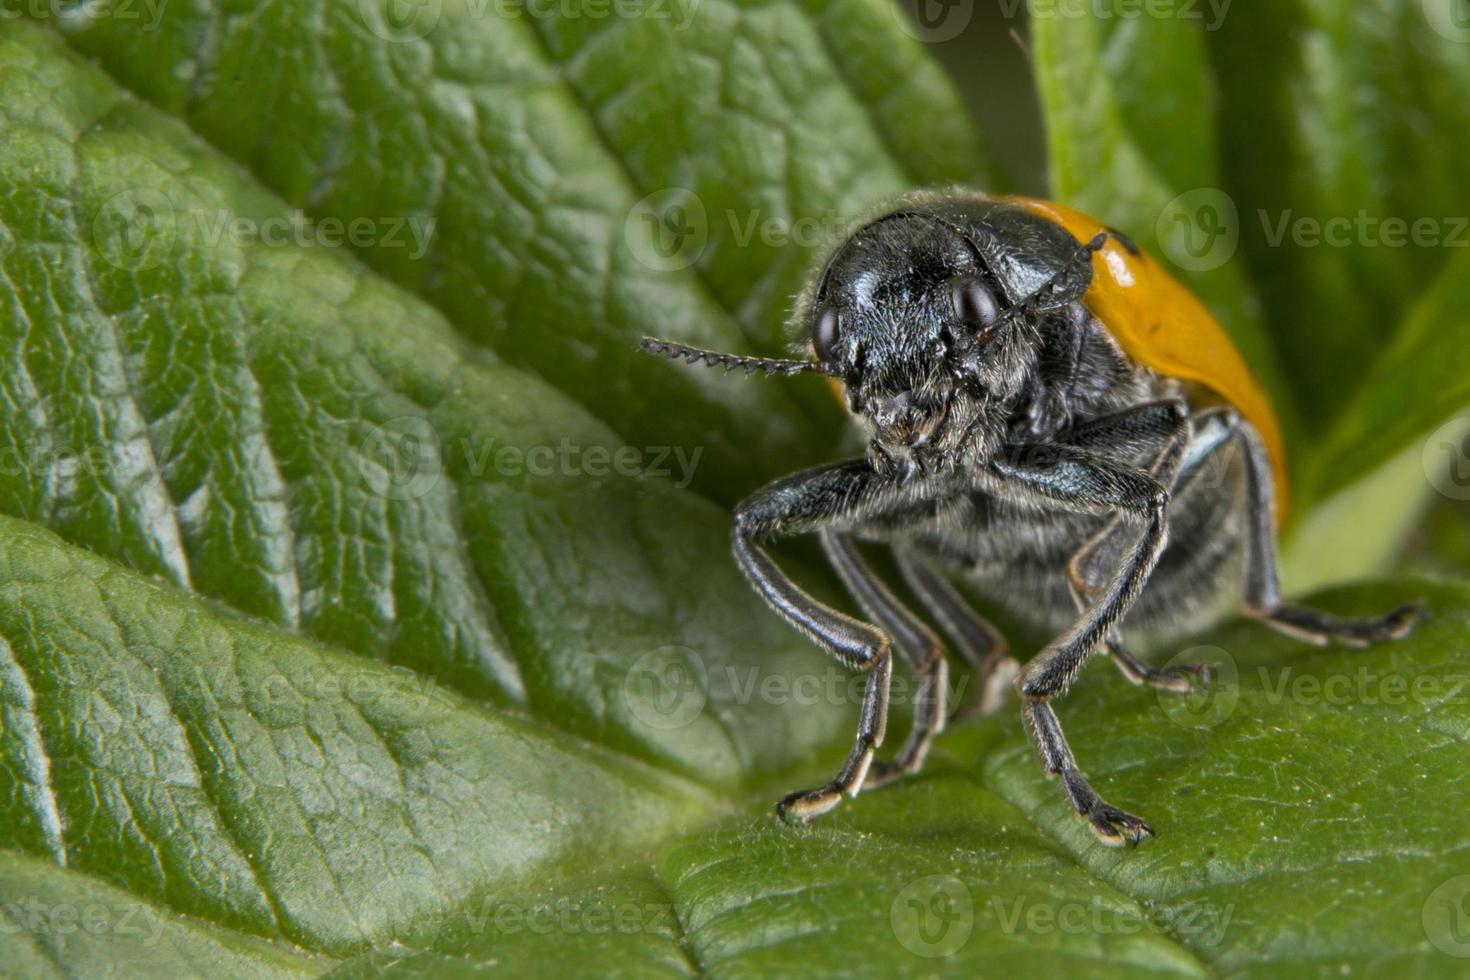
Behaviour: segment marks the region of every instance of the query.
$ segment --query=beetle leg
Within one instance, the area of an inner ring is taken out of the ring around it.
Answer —
[[[1160,481],[1172,487],[1172,493],[1177,494],[1202,475],[1205,461],[1230,441],[1239,419],[1238,413],[1227,407],[1206,409],[1189,417],[1189,439],[1182,452],[1161,457],[1153,472]],[[1124,559],[1132,529],[1120,514],[1073,557],[1068,566],[1068,575],[1074,598],[1081,612],[1106,582],[1106,574]],[[1180,664],[1161,669],[1153,667],[1135,657],[1121,642],[1116,631],[1111,631],[1102,647],[1130,683],[1186,694],[1208,684],[1208,664]],[[1139,425],[1102,425],[1106,418],[1077,431],[1083,433],[1098,428],[1110,432],[1130,433],[1139,431]],[[1108,418],[1121,420],[1134,413],[1129,412]],[[1158,433],[1163,427],[1156,423],[1150,430]],[[1164,467],[1172,467],[1174,473],[1163,472]]]
[[[1008,454],[992,465],[997,472],[1033,492],[1080,511],[1107,509],[1128,515],[1144,525],[1129,554],[1075,625],[1029,663],[1018,678],[1017,686],[1024,700],[1023,718],[1048,774],[1059,776],[1074,808],[1103,843],[1116,846],[1152,833],[1145,821],[1111,806],[1099,797],[1076,766],[1049,701],[1066,690],[1085,663],[1131,606],[1152,572],[1166,544],[1168,492],[1148,474],[1115,466],[1062,447],[1032,447]],[[1165,452],[1178,455],[1183,443],[1182,436]]]
[[[890,487],[882,483],[862,460],[814,469],[777,481],[737,505],[733,525],[733,548],[738,564],[769,606],[845,666],[868,673],[855,745],[836,777],[823,787],[789,794],[776,804],[781,819],[813,820],[837,804],[844,793],[855,796],[863,786],[876,748],[881,744],[885,733],[891,666],[890,643],[884,632],[817,601],[800,588],[779,567],[759,542],[777,535],[813,531],[848,517],[867,504],[879,504],[892,495]]]
[[[1407,604],[1376,618],[1342,618],[1323,612],[1283,602],[1279,582],[1273,514],[1274,484],[1268,457],[1259,436],[1249,424],[1242,422],[1237,429],[1237,437],[1245,450],[1247,495],[1247,554],[1242,606],[1246,614],[1259,619],[1277,631],[1315,645],[1324,646],[1334,640],[1347,646],[1365,647],[1373,643],[1403,637],[1411,630],[1421,610],[1417,605]]]
[[[1156,456],[1173,445],[1182,429],[1200,416],[1190,417],[1185,403],[1178,399],[1166,399],[1140,405],[1073,426],[1059,434],[1057,440],[1087,452],[1117,461],[1133,462],[1142,457]]]
[[[1188,417],[1179,401],[1164,401],[1150,404],[1085,424],[1067,435],[1068,443],[1091,452],[1131,450],[1135,454],[1152,448],[1156,455],[1149,472],[1161,484],[1175,493],[1186,483],[1198,476],[1203,462],[1230,438],[1237,415],[1232,408],[1211,408]],[[1119,514],[1091,539],[1069,561],[1067,573],[1074,592],[1088,598],[1097,593],[1125,557],[1133,535],[1125,514]]]
[[[866,615],[886,631],[910,665],[918,682],[911,732],[894,760],[874,762],[863,788],[875,788],[901,775],[917,772],[922,766],[934,739],[944,728],[948,673],[943,644],[937,635],[898,599],[864,560],[849,537],[823,530],[820,534],[823,547],[832,565]]]
[[[905,581],[951,640],[959,654],[972,669],[981,692],[969,706],[955,711],[951,718],[957,719],[978,715],[988,715],[998,708],[1005,692],[1019,671],[1019,663],[1010,653],[1008,643],[995,627],[977,613],[954,585],[919,556],[901,548],[894,550],[895,559]]]
[[[1126,840],[1136,843],[1153,832],[1151,827],[1141,818],[1125,812],[1109,804],[1098,795],[1078,769],[1054,711],[1047,701],[1027,699],[1023,709],[1023,722],[1042,759],[1045,771],[1050,776],[1059,776],[1066,794],[1079,818],[1086,819],[1094,833],[1102,842],[1111,846],[1119,846]]]
[[[1210,680],[1209,666],[1205,663],[1180,663],[1161,668],[1150,665],[1134,656],[1118,639],[1115,635],[1111,635],[1105,643],[1105,649],[1121,673],[1134,685],[1150,687],[1175,693],[1186,694],[1209,687]]]
[[[1080,299],[1090,287],[1093,279],[1093,255],[1104,248],[1109,237],[1115,237],[1115,233],[1103,232],[1081,245],[1062,268],[1033,292],[1019,301],[1006,312],[1005,317],[1009,322],[1025,322],[1039,314],[1062,308]]]
[[[1100,646],[1128,681],[1137,686],[1147,686],[1176,693],[1187,694],[1199,689],[1207,689],[1209,682],[1209,669],[1206,663],[1181,663],[1158,669],[1133,655],[1122,643],[1116,630],[1111,630]],[[1089,602],[1073,582],[1071,589],[1074,602],[1079,612],[1085,612]]]

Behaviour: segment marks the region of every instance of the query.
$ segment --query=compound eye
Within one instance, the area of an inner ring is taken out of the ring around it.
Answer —
[[[980,280],[966,277],[952,281],[950,298],[952,311],[958,320],[981,338],[996,326],[1000,314],[998,305],[988,288]]]
[[[813,347],[819,361],[830,362],[836,349],[840,330],[840,320],[837,312],[829,308],[821,314],[814,328],[812,338]]]

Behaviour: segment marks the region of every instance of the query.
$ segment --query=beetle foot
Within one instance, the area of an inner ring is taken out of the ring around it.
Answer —
[[[1411,631],[1422,613],[1422,607],[1417,604],[1407,604],[1379,617],[1360,619],[1343,618],[1299,606],[1283,605],[1262,616],[1266,623],[1279,632],[1316,645],[1324,646],[1333,641],[1349,647],[1362,648],[1378,643],[1402,638]]]
[[[1066,791],[1074,806],[1078,818],[1087,820],[1090,828],[1101,843],[1115,848],[1126,843],[1138,844],[1144,837],[1153,836],[1153,830],[1143,819],[1112,806],[1100,797],[1077,770],[1066,770],[1061,773]]]
[[[1211,680],[1210,664],[1201,662],[1178,664],[1146,671],[1137,682],[1157,689],[1186,695],[1209,688]]]
[[[1141,818],[1100,801],[1088,811],[1078,814],[1079,819],[1086,819],[1095,836],[1106,846],[1119,847],[1127,843],[1138,844],[1143,838],[1154,835],[1152,828]]]
[[[811,822],[835,807],[842,799],[842,791],[835,783],[819,789],[799,791],[789,794],[778,801],[775,808],[778,817],[786,824],[803,824]]]

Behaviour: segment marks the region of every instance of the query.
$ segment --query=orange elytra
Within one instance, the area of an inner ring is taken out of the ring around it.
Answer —
[[[1143,251],[1131,252],[1114,237],[1094,258],[1094,279],[1082,302],[1133,360],[1161,374],[1206,388],[1238,410],[1259,434],[1271,459],[1276,486],[1276,516],[1279,523],[1287,516],[1288,488],[1284,444],[1272,402],[1251,371],[1227,332],[1196,296]],[[1096,219],[1053,202],[1016,196],[999,199],[1061,226],[1082,244],[1110,229]]]

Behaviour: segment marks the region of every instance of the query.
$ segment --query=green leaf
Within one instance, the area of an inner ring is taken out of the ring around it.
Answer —
[[[1153,820],[1161,837],[1127,854],[1098,849],[1039,771],[1013,711],[946,735],[924,777],[852,802],[807,832],[775,826],[768,809],[776,794],[829,776],[851,743],[854,685],[758,603],[728,560],[728,503],[771,475],[834,454],[838,408],[820,383],[746,383],[642,359],[633,342],[646,331],[737,349],[778,350],[787,298],[829,236],[876,199],[918,183],[997,181],[946,80],[880,0],[664,3],[538,8],[449,0],[410,5],[334,0],[324,5],[103,5],[0,22],[0,514],[0,951],[18,973],[456,973],[690,975],[719,973],[1187,975],[1252,971],[1450,975],[1461,961],[1439,902],[1461,899],[1444,856],[1464,846],[1463,712],[1453,658],[1470,606],[1466,587],[1393,581],[1323,600],[1342,612],[1425,598],[1432,617],[1410,641],[1359,653],[1312,652],[1238,624],[1200,641],[1228,651],[1240,679],[1195,712],[1094,669],[1061,709],[1098,788]],[[1078,203],[1148,236],[1153,210],[1196,181],[1217,179],[1206,46],[1166,25],[1063,27],[1036,30],[1053,150]],[[1195,280],[1291,410],[1314,396],[1286,387],[1239,258]],[[1302,676],[1351,683],[1365,670],[1379,687],[1344,704],[1280,685]],[[1072,110],[1068,86],[1107,75],[1093,115]],[[1180,42],[1127,79],[1120,68],[1147,39]],[[784,556],[825,597],[832,586],[797,554]],[[1409,702],[1382,699],[1390,678],[1420,684]],[[691,249],[664,249],[699,205]]]
[[[1470,891],[1463,866],[1444,858],[1470,845],[1470,786],[1462,776],[1470,718],[1460,641],[1470,624],[1467,587],[1400,581],[1333,593],[1320,600],[1333,610],[1364,615],[1411,597],[1427,602],[1427,618],[1407,641],[1366,651],[1312,651],[1254,625],[1236,625],[1179,646],[1170,661],[1205,660],[1216,665],[1211,692],[1186,698],[1130,687],[1103,663],[1092,668],[1058,708],[1083,764],[1107,799],[1147,815],[1159,833],[1136,850],[1102,849],[1068,811],[1058,787],[1044,778],[1012,712],[946,735],[922,776],[858,798],[804,832],[777,828],[754,812],[661,849],[653,884],[630,870],[474,909],[478,929],[461,946],[390,962],[419,975],[483,974],[504,954],[511,965],[566,953],[573,968],[611,961],[672,975],[1056,975],[1060,970],[1083,976],[1456,976],[1469,949],[1446,909]],[[374,976],[391,961],[380,954],[344,966],[341,976]]]
[[[804,833],[773,826],[762,802],[725,829],[672,841],[668,835],[711,806],[707,794],[532,724],[494,716],[413,676],[321,650],[269,627],[245,624],[7,518],[0,628],[8,639],[7,731],[45,733],[7,746],[6,771],[39,774],[4,797],[23,801],[40,838],[59,815],[69,864],[129,880],[134,902],[165,901],[240,932],[284,937],[330,954],[393,935],[402,946],[347,963],[349,974],[416,964],[432,973],[535,962],[555,953],[591,969],[607,958],[640,972],[818,970],[831,959],[878,975],[926,967],[937,950],[958,975],[985,963],[1077,962],[1094,974],[1232,972],[1268,959],[1278,970],[1329,969],[1369,951],[1382,970],[1434,974],[1456,942],[1431,901],[1457,879],[1438,856],[1466,845],[1463,762],[1467,714],[1457,648],[1470,622],[1470,588],[1422,583],[1387,584],[1326,598],[1329,609],[1362,614],[1411,597],[1426,602],[1429,616],[1411,640],[1362,652],[1312,651],[1250,625],[1231,627],[1176,654],[1215,662],[1217,683],[1203,700],[1137,690],[1098,665],[1067,699],[1062,713],[1102,793],[1148,813],[1160,836],[1136,851],[1099,850],[1039,771],[1012,712],[950,734],[924,776],[854,802]],[[40,907],[13,930],[54,951],[57,909],[127,905],[115,891],[15,856],[0,860],[9,916]],[[608,871],[582,887],[516,888],[513,869],[545,860],[544,847],[580,840],[584,860],[631,844],[662,839],[656,874]],[[187,921],[180,942],[216,942],[283,973],[295,955]],[[1399,802],[1412,792],[1419,819],[1402,823]],[[1302,900],[1328,886],[1336,891],[1330,907]]]
[[[1328,429],[1371,374],[1382,353],[1404,331],[1410,310],[1461,255],[1470,240],[1465,224],[1470,204],[1462,163],[1470,149],[1470,62],[1462,15],[1451,0],[1392,0],[1364,5],[1321,0],[1292,0],[1268,5],[1239,4],[1210,38],[1223,96],[1220,117],[1224,133],[1250,134],[1249,138],[1221,141],[1231,193],[1240,205],[1243,249],[1265,302],[1264,313],[1284,364],[1310,398],[1301,405],[1315,435]],[[1470,329],[1462,307],[1440,327],[1463,348]],[[1422,431],[1441,421],[1428,403],[1408,414]],[[1400,376],[1397,391],[1420,390],[1416,381]]]
[[[1155,249],[1219,314],[1273,392],[1287,433],[1296,515],[1332,498],[1327,510],[1294,525],[1290,583],[1303,589],[1384,569],[1425,505],[1430,487],[1407,448],[1470,402],[1463,352],[1470,349],[1463,254],[1470,195],[1459,175],[1465,152],[1470,63],[1447,8],[1406,0],[1370,6],[1310,0],[1266,6],[1179,5],[1172,16],[1097,17],[1085,3],[1039,0],[1032,4],[1038,85],[1043,96],[1054,194],[1103,215]],[[1433,224],[1434,241],[1413,238],[1416,220]]]
[[[924,877],[958,878],[975,907],[971,937],[946,967],[971,974],[1010,954],[1022,974],[1039,949],[1093,963],[1093,972],[1228,973],[1259,968],[1284,975],[1334,972],[1344,961],[1373,975],[1451,975],[1459,964],[1424,941],[1448,942],[1438,908],[1426,909],[1438,885],[1459,873],[1440,856],[1466,843],[1465,782],[1459,778],[1467,719],[1458,649],[1466,626],[1464,590],[1399,584],[1327,600],[1328,606],[1365,613],[1411,595],[1429,599],[1433,616],[1410,643],[1366,652],[1304,654],[1297,645],[1244,625],[1208,637],[1222,664],[1234,663],[1237,683],[1221,667],[1216,692],[1201,703],[1130,689],[1099,664],[1059,709],[1080,757],[1107,798],[1145,813],[1159,830],[1158,838],[1136,851],[1102,850],[1067,812],[1056,786],[1036,776],[1036,760],[1010,717],[950,740],[941,766],[892,802],[853,808],[797,846],[767,835],[765,848],[717,840],[675,856],[672,871],[695,903],[688,916],[693,935],[746,885],[773,897],[762,915],[710,921],[706,949],[758,962],[812,963],[835,943],[819,931],[764,952],[771,940],[817,927],[826,908],[815,889],[862,894],[869,901],[837,928],[855,943],[857,963],[894,953],[894,905]],[[801,869],[826,852],[840,870],[801,889]],[[712,858],[737,856],[758,872],[732,881],[712,868]],[[913,907],[898,906],[898,934],[904,935]],[[1017,907],[1035,917],[1008,931]],[[1415,821],[1403,821],[1403,800],[1415,799]],[[760,866],[762,851],[789,871]],[[1198,648],[1175,656],[1208,656]]]
[[[787,307],[814,252],[873,202],[923,182],[995,183],[971,129],[960,124],[936,140],[923,117],[936,111],[962,115],[945,79],[898,28],[881,0],[747,4],[708,0],[638,0],[616,4],[571,0],[550,16],[540,5],[482,0],[427,0],[402,24],[394,4],[337,0],[321,9],[286,3],[258,13],[251,2],[163,6],[154,30],[118,13],[57,20],[74,48],[96,58],[126,88],[178,118],[308,217],[367,221],[374,231],[356,252],[371,268],[428,300],[467,339],[536,372],[609,424],[629,445],[701,448],[694,486],[727,503],[744,487],[825,457],[839,410],[820,383],[735,384],[712,372],[676,371],[636,350],[637,337],[653,331],[707,347],[779,351]],[[854,33],[867,27],[889,40],[877,45]],[[395,218],[422,232],[390,234]]]
[[[0,851],[0,928],[4,928],[7,971],[16,976],[43,978],[115,974],[121,965],[136,975],[179,976],[196,973],[204,963],[221,975],[255,978],[318,976],[330,963],[326,958],[307,955],[184,918],[90,877],[9,851]]]
[[[1463,489],[1470,473],[1465,472],[1463,442],[1469,422],[1462,411],[1470,406],[1470,287],[1470,252],[1465,252],[1449,265],[1421,298],[1409,306],[1402,327],[1378,357],[1372,371],[1355,398],[1340,415],[1324,445],[1315,482],[1324,487],[1337,485],[1382,462],[1407,445],[1420,464],[1426,486],[1448,486],[1452,492]],[[1405,391],[1415,392],[1411,410],[1406,410]]]
[[[0,603],[7,718],[6,762],[8,843],[119,883],[135,894],[238,930],[332,952],[413,935],[416,928],[480,888],[512,882],[547,864],[645,843],[698,815],[713,802],[697,788],[527,721],[478,709],[419,675],[314,646],[272,628],[210,612],[195,601],[59,542],[50,532],[0,518],[5,588]]]
[[[73,542],[333,645],[409,667],[470,695],[521,705],[575,734],[665,762],[720,785],[738,783],[751,757],[800,759],[804,735],[836,732],[837,713],[703,720],[695,737],[652,729],[632,714],[622,693],[629,668],[643,658],[701,659],[728,698],[725,666],[774,665],[806,655],[801,643],[761,610],[726,556],[727,516],[701,499],[649,474],[622,476],[613,463],[626,448],[637,467],[678,465],[623,444],[607,427],[541,381],[466,347],[433,310],[329,249],[246,243],[216,233],[218,222],[245,221],[262,228],[288,212],[177,125],[125,96],[40,30],[11,25],[0,55],[0,75],[28,114],[8,116],[3,168],[11,191],[0,207],[9,234],[5,335],[21,353],[0,370],[13,410],[5,419],[12,465],[0,469],[0,492],[10,512],[49,525]]]
[[[7,748],[7,844],[230,929],[332,953],[414,939],[465,896],[636,848],[728,806],[729,795],[833,748],[849,734],[844,705],[818,704],[796,713],[752,699],[747,682],[794,678],[806,646],[761,608],[727,558],[728,515],[682,486],[702,479],[730,496],[761,476],[750,460],[792,465],[800,419],[778,386],[743,385],[659,366],[657,378],[707,391],[711,405],[652,387],[658,418],[630,423],[644,407],[560,373],[556,381],[600,412],[469,342],[435,309],[325,242],[327,222],[299,223],[287,205],[225,155],[70,51],[59,32],[6,19],[0,23],[1,330],[13,354],[0,370],[5,461],[0,476],[10,588]],[[856,201],[904,179],[884,148],[908,98],[948,96],[928,62],[900,46],[901,59],[850,48],[843,28],[813,22],[834,46],[816,113],[847,105],[862,187],[838,189]],[[595,183],[614,169],[589,115],[545,63],[535,64],[562,117],[533,117],[547,148],[514,129],[526,154],[565,150]],[[693,317],[707,289],[691,271],[613,277],[655,324]],[[613,323],[591,304],[572,317],[617,360],[655,376],[631,351],[644,323]],[[914,90],[867,112],[842,82],[842,71],[883,67]],[[431,36],[453,56],[471,35],[487,46],[522,37],[527,24],[469,20]],[[347,25],[337,56],[425,57],[428,44],[385,40]],[[543,226],[588,233],[625,265],[634,248],[547,199]],[[607,297],[596,270],[570,261],[591,245],[570,251],[553,284]],[[495,59],[473,60],[485,108],[505,109]],[[109,50],[126,61],[181,27],[168,21]],[[568,172],[536,171],[553,191],[597,197]],[[676,729],[658,711],[694,690],[696,714]],[[131,29],[117,14],[55,25]],[[943,154],[974,143],[961,137],[915,171],[944,172]],[[647,444],[627,443],[615,429],[644,425]],[[719,450],[722,412],[741,442]],[[237,88],[227,100],[237,114],[258,104]],[[598,208],[631,208],[626,188]],[[41,525],[116,566],[47,537]],[[506,216],[503,196],[479,217]],[[805,98],[810,79],[783,79]],[[796,111],[778,127],[810,126]],[[467,220],[458,200],[445,217]]]
[[[1418,531],[1411,540],[1401,561],[1402,566],[1412,572],[1443,577],[1463,578],[1470,574],[1470,508],[1465,499],[1441,498],[1428,512]]]
[[[1204,41],[1195,26],[1184,19],[1163,17],[1095,18],[1084,0],[1031,0],[1036,78],[1044,112],[1052,196],[1126,232],[1190,285],[1229,331],[1274,397],[1288,436],[1295,431],[1297,394],[1278,370],[1271,343],[1261,322],[1259,301],[1224,226],[1218,242],[1197,214],[1229,213],[1223,190],[1213,112],[1214,92]]]
[[[1366,6],[1295,0],[1271,8],[1241,8],[1211,40],[1224,97],[1221,118],[1226,133],[1247,126],[1256,138],[1223,144],[1230,188],[1241,205],[1244,251],[1265,299],[1268,323],[1284,363],[1312,398],[1304,402],[1311,439],[1303,448],[1302,489],[1315,500],[1339,491],[1371,471],[1398,468],[1411,480],[1419,443],[1470,402],[1464,362],[1470,328],[1464,294],[1470,233],[1470,196],[1459,163],[1470,150],[1470,39],[1453,4],[1442,0],[1399,0]],[[1404,537],[1392,530],[1418,515],[1449,462],[1424,446],[1423,481],[1377,501],[1372,522],[1343,525],[1348,538],[1388,526],[1383,554]]]

